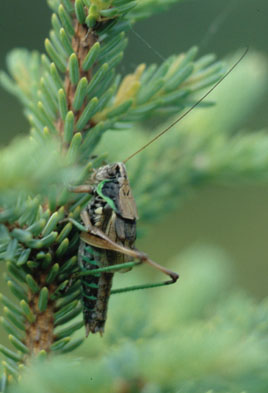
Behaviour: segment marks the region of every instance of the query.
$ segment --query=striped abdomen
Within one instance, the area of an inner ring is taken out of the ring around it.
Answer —
[[[81,280],[82,288],[81,295],[83,307],[83,312],[86,329],[86,337],[90,332],[95,333],[99,332],[103,334],[107,313],[108,304],[112,282],[113,274],[109,273],[99,273],[92,275],[82,276]],[[95,269],[99,267],[107,266],[106,255],[106,251],[90,246],[82,241],[81,242],[79,252],[79,266],[82,272]]]

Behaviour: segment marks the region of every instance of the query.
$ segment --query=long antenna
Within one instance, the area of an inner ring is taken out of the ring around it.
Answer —
[[[243,59],[246,55],[249,49],[248,46],[240,57],[233,65],[220,79],[215,85],[211,88],[193,105],[176,120],[172,123],[165,129],[162,131],[137,151],[132,154],[126,159],[122,162],[125,163],[131,159],[145,149],[173,127],[185,117],[204,100],[221,82],[230,74]]]

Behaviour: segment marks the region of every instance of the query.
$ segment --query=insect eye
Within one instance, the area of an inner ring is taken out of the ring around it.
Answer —
[[[109,167],[107,171],[108,177],[114,177],[115,174],[114,173],[113,168]]]
[[[108,167],[107,172],[108,177],[111,178],[116,178],[119,174],[120,176],[120,166],[117,164],[113,165],[112,167]]]

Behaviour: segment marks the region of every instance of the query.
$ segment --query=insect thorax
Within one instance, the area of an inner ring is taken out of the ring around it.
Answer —
[[[116,236],[122,241],[133,238],[133,231],[130,231],[129,227],[131,226],[135,227],[136,219],[138,218],[135,201],[133,197],[129,182],[125,165],[119,162],[100,167],[94,174],[91,181],[94,182],[95,188],[94,195],[88,206],[89,215],[92,220],[92,224],[101,228],[103,232],[107,233],[107,228],[109,225],[109,220],[113,221],[114,227],[118,229]],[[122,227],[122,224],[125,228],[125,231]],[[134,243],[135,239],[132,240]]]

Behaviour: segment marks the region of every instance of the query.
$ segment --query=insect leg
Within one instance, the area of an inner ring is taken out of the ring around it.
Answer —
[[[81,186],[76,186],[74,187],[70,186],[68,187],[70,192],[79,193],[87,193],[92,194],[94,189],[91,185],[79,185]]]
[[[97,274],[98,273],[105,273],[114,272],[122,269],[131,268],[142,263],[142,261],[137,261],[135,262],[127,262],[120,264],[105,267],[101,268],[92,269],[88,271],[77,273],[77,278],[82,276],[93,275]],[[174,280],[170,280],[168,281],[157,283],[153,283],[122,288],[116,289],[111,291],[112,294],[127,292],[137,290],[151,288],[163,286],[171,284],[175,282]]]
[[[80,215],[83,222],[85,226],[88,230],[90,230],[92,226],[89,215],[88,214],[86,210],[84,210],[80,213],[82,214]]]
[[[111,289],[111,294],[115,294],[122,293],[139,290],[143,289],[147,289],[164,286],[171,284],[173,284],[173,281],[169,280],[171,281],[156,283],[152,283],[140,285],[126,287],[124,288],[120,288],[112,290]]]
[[[130,268],[131,268],[142,263],[141,261],[134,261],[132,262],[127,262],[120,264],[113,265],[100,268],[92,269],[87,271],[76,273],[76,276],[77,278],[81,276],[94,275],[100,273],[109,273],[123,269]]]
[[[164,283],[168,284],[174,283],[178,280],[179,276],[178,274],[153,261],[147,257],[148,256],[144,254],[138,250],[133,250],[137,252],[136,258],[140,259],[141,261],[149,264],[156,269],[169,276],[171,279],[171,280]]]
[[[150,259],[143,253],[138,250],[134,249],[130,249],[119,244],[114,242],[102,232],[99,228],[95,227],[91,224],[90,219],[87,212],[83,210],[81,217],[86,228],[88,228],[88,232],[81,232],[81,239],[88,244],[95,247],[115,251],[130,256],[137,259],[142,263],[146,262],[158,270],[167,275],[172,279],[165,282],[164,285],[175,283],[179,277],[178,274],[158,264]]]
[[[114,242],[106,236],[106,234],[96,227],[91,224],[89,214],[84,210],[81,214],[81,218],[85,226],[88,230],[88,232],[81,232],[81,239],[88,244],[99,248],[116,251],[126,255],[132,256],[132,257],[140,260],[140,262],[145,262],[149,264],[158,270],[167,275],[172,279],[168,281],[163,285],[165,285],[176,282],[179,277],[178,274],[158,264],[147,257],[147,255],[135,249],[131,249]]]

